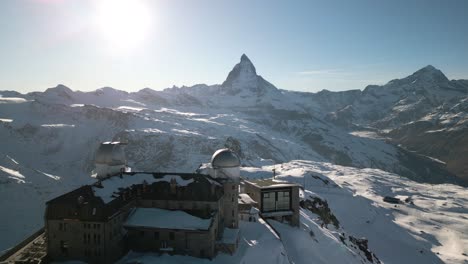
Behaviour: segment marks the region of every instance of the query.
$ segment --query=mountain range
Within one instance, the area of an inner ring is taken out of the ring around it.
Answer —
[[[0,249],[9,246],[38,226],[38,221],[31,221],[27,217],[43,215],[44,201],[80,185],[91,182],[94,154],[100,142],[114,140],[127,141],[126,151],[129,167],[139,170],[187,172],[195,170],[200,163],[207,162],[214,151],[222,147],[230,147],[241,157],[243,166],[253,167],[270,166],[295,160],[308,160],[358,168],[372,168],[396,174],[417,182],[434,184],[449,183],[467,186],[468,177],[468,80],[450,80],[439,70],[432,66],[427,66],[404,78],[392,80],[383,86],[369,85],[365,89],[334,92],[324,90],[317,93],[298,92],[279,89],[259,75],[254,65],[246,55],[242,55],[239,63],[234,66],[223,83],[218,85],[199,84],[189,87],[173,87],[158,91],[146,88],[136,92],[126,92],[107,87],[90,92],[74,91],[62,84],[43,92],[19,93],[15,91],[0,91],[0,146],[0,209],[11,212],[1,220],[0,232],[8,232],[13,224],[19,231],[8,240],[0,241]]]

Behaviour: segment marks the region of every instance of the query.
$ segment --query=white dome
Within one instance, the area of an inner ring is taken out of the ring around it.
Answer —
[[[227,149],[221,149],[216,151],[213,155],[211,159],[211,164],[213,168],[226,168],[239,167],[240,165],[240,160],[238,156],[233,152],[230,150],[226,148]]]

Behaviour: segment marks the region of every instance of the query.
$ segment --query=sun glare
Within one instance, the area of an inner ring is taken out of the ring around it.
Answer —
[[[128,52],[138,47],[145,39],[148,36],[151,24],[151,16],[147,6],[140,0],[102,0],[97,2],[96,25],[105,42],[107,42],[109,48],[114,52]]]

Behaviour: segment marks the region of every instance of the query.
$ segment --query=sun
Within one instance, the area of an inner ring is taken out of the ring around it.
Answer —
[[[96,19],[95,17],[96,26],[103,39],[111,50],[115,52],[125,52],[130,51],[138,47],[148,36],[152,21],[150,12],[147,6],[140,0],[101,0],[96,2]]]

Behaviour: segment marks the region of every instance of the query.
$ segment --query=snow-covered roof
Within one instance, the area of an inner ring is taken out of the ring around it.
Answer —
[[[173,179],[175,179],[178,186],[186,186],[194,181],[193,179],[184,180],[181,176],[178,175],[168,174],[163,177],[159,178],[154,177],[154,175],[150,173],[139,173],[132,175],[126,174],[122,177],[114,176],[101,181],[102,188],[96,186],[92,186],[95,196],[102,198],[104,203],[108,203],[114,199],[112,196],[115,192],[119,191],[120,188],[127,188],[133,185],[141,184],[144,182],[151,184],[157,182],[163,182],[161,181],[169,182]]]
[[[240,193],[238,199],[238,203],[241,204],[256,204],[258,203],[254,201],[248,194],[244,193]]]
[[[263,189],[270,188],[288,187],[299,186],[299,185],[295,183],[291,183],[274,179],[258,179],[256,180],[250,180],[246,181],[246,182],[256,186]]]
[[[204,219],[191,215],[183,211],[177,210],[168,210],[156,208],[136,208],[131,214],[124,225],[126,227],[136,227],[157,228],[168,229],[191,230],[208,230],[212,222],[212,218]]]

